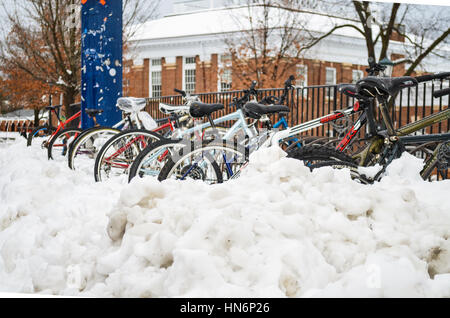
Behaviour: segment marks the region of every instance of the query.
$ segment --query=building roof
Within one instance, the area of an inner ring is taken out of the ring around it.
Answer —
[[[249,15],[254,16],[257,10],[262,10],[262,7],[255,6],[250,9],[246,6],[211,9],[193,12],[167,16],[156,20],[152,20],[137,26],[130,41],[140,41],[173,38],[191,36],[231,33],[238,32],[251,29]],[[276,9],[270,9],[272,16],[269,22],[271,27],[278,27],[283,25],[282,19],[286,18],[289,14],[295,14],[297,19],[300,15],[302,26],[312,32],[317,32],[321,33],[332,28],[334,24],[341,24],[344,22],[348,24],[356,24],[359,22],[349,19],[329,16],[321,13],[310,11],[305,11],[301,13],[288,13],[284,10]],[[350,28],[342,28],[335,34],[362,38],[362,35],[354,29]]]
[[[237,7],[218,8],[180,14],[171,15],[136,26],[131,39],[133,49],[130,58],[134,60],[136,64],[141,64],[144,58],[154,58],[167,57],[200,55],[201,60],[207,59],[209,54],[225,52],[227,46],[224,40],[230,38],[230,35],[238,37],[240,32],[251,29],[249,16],[255,17],[262,16],[252,11],[250,13],[248,6],[235,6]],[[312,58],[330,62],[349,63],[363,65],[367,64],[367,51],[364,36],[354,28],[346,27],[337,30],[312,48],[305,52],[305,58]],[[280,27],[289,15],[295,15],[296,19],[300,18],[302,28],[317,36],[329,31],[334,25],[351,24],[360,26],[360,22],[349,18],[332,16],[323,13],[311,11],[293,12],[277,9],[271,9],[270,27]],[[450,61],[444,57],[450,55],[450,47],[446,45],[441,45],[434,50],[442,57],[433,54],[426,57],[422,63],[423,70],[431,72],[443,71],[450,67]],[[406,52],[415,50],[410,44],[396,41],[391,41],[389,48],[389,54],[409,55]],[[250,10],[262,10],[262,6],[253,6]],[[379,40],[376,47],[377,53],[381,48]],[[375,23],[373,34],[379,34]]]

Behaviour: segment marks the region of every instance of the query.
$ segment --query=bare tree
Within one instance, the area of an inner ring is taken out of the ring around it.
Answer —
[[[81,83],[81,54],[80,21],[74,14],[78,11],[80,0],[0,0],[8,22],[6,35],[0,46],[0,62],[8,64],[29,75],[32,79],[40,82],[44,85],[56,86],[64,95],[65,113],[72,113],[68,106],[74,103],[80,92]],[[124,28],[148,18],[155,14],[156,5],[160,0],[150,1],[124,0]],[[128,38],[125,34],[124,38],[125,42]],[[73,24],[69,28],[67,24]]]
[[[450,50],[439,50],[441,47],[450,45],[450,12],[449,7],[431,7],[432,10],[424,10],[424,6],[416,5],[404,5],[406,13],[403,23],[404,27],[394,29],[397,33],[405,38],[405,61],[410,63],[406,70],[405,74],[409,75],[422,65],[427,57],[434,56],[443,60],[450,60]]]
[[[225,40],[228,50],[232,57],[234,75],[245,84],[256,78],[260,86],[275,86],[280,78],[286,77],[293,68],[302,58],[304,52],[319,42],[322,37],[314,35],[307,30],[308,18],[298,14],[294,4],[310,3],[306,0],[292,1],[282,1],[270,0],[254,1],[248,0],[244,8],[231,9],[230,13],[241,31],[236,35]]]
[[[387,57],[393,36],[397,35],[405,38],[404,58],[394,61],[397,64],[407,63],[407,68],[404,74],[409,76],[429,55],[438,55],[437,50],[441,45],[448,44],[450,32],[450,11],[445,6],[442,9],[417,5],[395,3],[391,4],[352,0],[327,0],[318,2],[317,7],[334,21],[334,25],[323,31],[323,35],[316,39],[320,40],[343,28],[352,28],[361,34],[365,39],[368,57],[371,57],[379,61]],[[273,1],[270,5],[274,8],[280,8],[301,14],[305,12],[300,6],[286,5],[285,1]],[[344,16],[348,22],[344,23],[342,19],[334,19],[339,16]],[[444,58],[449,58],[449,56],[440,56]],[[379,49],[379,55],[376,54]]]
[[[143,23],[156,17],[157,17],[157,12],[161,2],[161,0],[148,0],[144,1],[140,0],[123,0],[123,5],[124,19],[123,24],[124,36],[124,43],[126,44],[128,41],[143,24]]]

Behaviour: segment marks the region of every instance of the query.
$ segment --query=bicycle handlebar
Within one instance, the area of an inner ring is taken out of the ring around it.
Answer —
[[[250,89],[246,90],[243,90],[244,94],[241,98],[239,98],[235,97],[231,103],[228,105],[233,107],[235,106],[239,108],[243,106],[243,104],[247,102],[250,94],[254,94],[255,95],[257,94],[257,90],[255,88],[257,83],[256,81],[252,81],[251,84]]]
[[[432,74],[415,77],[416,79],[419,83],[422,82],[430,81],[436,79],[443,79],[447,77],[450,77],[450,72],[442,72],[440,73]]]
[[[178,93],[180,93],[184,98],[186,96],[186,92],[182,90],[175,88],[174,87],[174,91]]]
[[[284,84],[284,88],[282,96],[280,98],[276,98],[277,100],[273,103],[277,102],[276,103],[283,105],[285,101],[287,96],[290,89],[293,88],[292,82],[296,79],[295,78],[293,75],[290,75],[288,79],[286,80]]]
[[[368,62],[369,68],[366,68],[366,73],[367,71],[369,76],[373,76],[377,75],[380,71],[384,71],[386,68],[386,66],[380,64],[375,62],[375,59],[371,57],[369,57]]]
[[[447,89],[438,90],[433,92],[433,97],[438,98],[446,95],[450,95],[450,88],[445,88]]]
[[[294,79],[296,78],[292,75],[290,75],[288,79],[285,81],[284,86],[285,84],[285,89],[288,88],[290,88],[292,85],[292,81],[296,80]]]

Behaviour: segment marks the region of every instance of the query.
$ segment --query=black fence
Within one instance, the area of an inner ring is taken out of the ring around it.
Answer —
[[[335,85],[327,86],[323,85],[298,88],[291,90],[285,104],[291,108],[286,120],[291,127],[328,114],[336,110],[344,109],[353,105],[355,101],[337,90]],[[444,81],[422,83],[417,87],[404,89],[400,92],[395,101],[395,105],[391,110],[395,128],[402,126],[444,109],[449,106],[449,96],[438,98],[431,97],[434,91],[450,86],[450,80]],[[235,111],[234,107],[228,106],[234,98],[243,96],[243,91],[231,91],[227,92],[202,93],[196,94],[203,103],[224,103],[225,109],[215,113],[216,118]],[[165,114],[161,113],[158,107],[160,102],[172,105],[183,105],[182,95],[174,95],[157,98],[148,98],[147,110],[153,118],[164,118]],[[449,131],[450,119],[436,124],[419,133],[441,133]],[[333,127],[329,125],[324,125],[306,133],[315,136],[329,136],[335,133]],[[276,89],[264,89],[258,90],[258,100],[271,95],[279,97],[284,89],[278,88]]]

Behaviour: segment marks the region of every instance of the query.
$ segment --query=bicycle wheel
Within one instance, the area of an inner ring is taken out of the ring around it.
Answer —
[[[48,159],[61,160],[61,158],[65,157],[68,152],[69,146],[82,131],[82,129],[76,128],[69,128],[59,131],[50,141],[48,147]]]
[[[72,143],[69,149],[68,162],[69,167],[73,170],[82,170],[88,173],[92,173],[93,168],[95,161],[94,161],[99,151],[106,142],[112,137],[118,134],[120,130],[108,127],[95,127],[85,131],[76,138]]]
[[[40,126],[36,128],[28,135],[27,140],[27,146],[31,146],[33,141],[34,140],[38,139],[42,142],[42,146],[46,146],[47,138],[49,136],[53,133],[55,132],[55,128],[50,126]]]
[[[424,167],[420,174],[424,180],[428,180],[432,176],[433,172],[436,172],[436,178],[438,178],[440,172],[443,176],[447,177],[448,173],[447,169],[448,170],[450,166],[450,141],[446,142],[443,142],[437,145],[431,157],[424,163]]]
[[[220,183],[227,180],[239,170],[241,166],[247,162],[248,156],[248,151],[241,146],[234,144],[228,144],[225,141],[221,142],[203,142],[200,147],[196,148],[192,147],[192,151],[186,147],[181,149],[177,156],[171,156],[162,169],[158,177],[160,181],[170,178],[181,180],[188,178],[202,180],[209,184]]]
[[[310,145],[307,145],[300,148],[295,148],[288,152],[288,157],[300,160],[312,162],[337,160],[349,162],[353,162],[353,159],[349,156],[342,152],[340,152],[332,148],[322,146],[314,144]]]
[[[129,171],[129,183],[136,176],[143,178],[149,176],[157,177],[163,167],[167,161],[174,153],[179,152],[182,147],[186,146],[186,143],[181,142],[178,140],[161,140],[147,146],[144,150],[143,149],[140,153],[136,158],[132,164]]]
[[[142,150],[148,146],[162,139],[162,136],[154,132],[143,129],[132,129],[134,130],[124,131],[114,136],[107,141],[100,150],[95,160],[94,173],[96,182],[103,181],[114,176],[122,176],[127,174],[131,165]]]
[[[288,157],[302,161],[311,170],[324,167],[331,167],[337,169],[347,168],[350,169],[351,177],[365,184],[372,183],[373,181],[358,172],[358,166],[351,157],[342,152],[340,152],[332,148],[316,145],[314,144],[295,149],[288,153]]]

